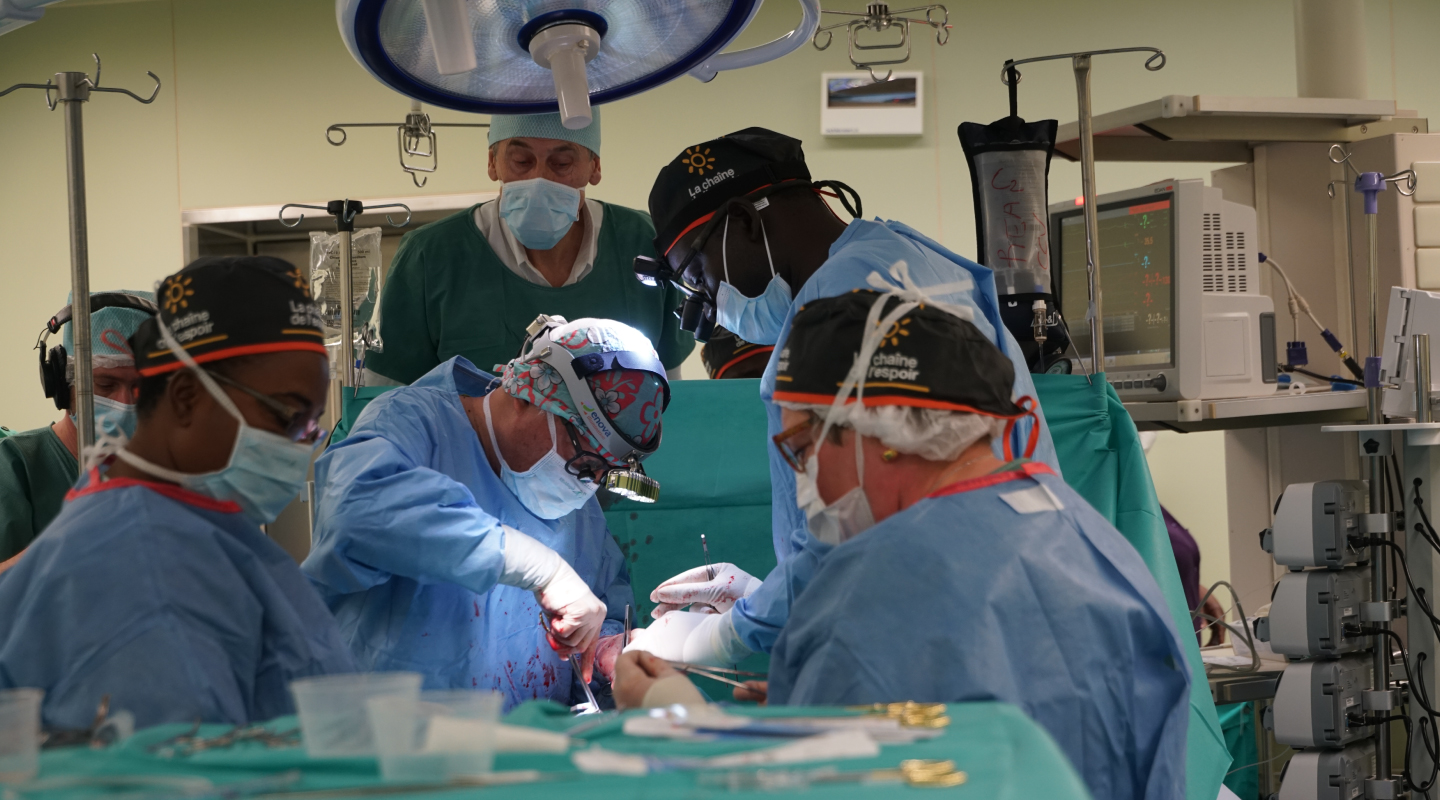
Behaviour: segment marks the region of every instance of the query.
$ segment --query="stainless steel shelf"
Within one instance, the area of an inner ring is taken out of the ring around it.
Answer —
[[[1149,102],[1095,116],[1093,125],[1096,161],[1249,162],[1252,158],[1252,146],[1268,142],[1351,142],[1396,133],[1428,133],[1428,119],[1399,116],[1394,101],[1279,97],[1242,97],[1207,95],[1170,95]],[[1056,153],[1074,162],[1079,158],[1078,121],[1060,125],[1057,136]]]
[[[1285,393],[1261,397],[1205,400],[1146,402],[1123,402],[1124,406],[1140,430],[1176,430],[1187,432],[1314,424],[1338,424],[1363,420],[1366,412],[1366,397],[1363,391],[1322,391],[1303,394]]]

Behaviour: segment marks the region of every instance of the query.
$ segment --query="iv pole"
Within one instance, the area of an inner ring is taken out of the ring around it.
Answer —
[[[411,210],[407,205],[397,203],[366,207],[360,200],[332,200],[325,206],[298,204],[284,204],[278,213],[279,223],[288,228],[297,227],[305,218],[303,213],[293,221],[287,221],[283,215],[288,208],[316,209],[334,216],[339,237],[338,250],[340,313],[340,331],[335,378],[332,382],[331,407],[343,414],[343,402],[349,399],[344,391],[360,385],[361,366],[358,362],[355,350],[354,315],[355,311],[352,254],[352,238],[356,217],[365,212],[388,208],[403,208],[406,214],[403,221],[397,223],[387,213],[386,220],[394,227],[405,227],[411,219]]]
[[[60,103],[64,106],[70,239],[72,295],[71,300],[75,367],[74,382],[76,401],[75,415],[78,425],[79,462],[83,468],[85,451],[94,446],[93,386],[89,274],[88,263],[88,229],[86,208],[82,104],[88,101],[92,92],[107,92],[124,94],[144,104],[151,104],[158,95],[162,83],[152,71],[146,73],[156,84],[147,99],[125,89],[100,87],[101,62],[97,54],[92,54],[97,68],[93,80],[85,72],[60,72],[44,84],[17,84],[0,91],[0,97],[23,88],[44,90],[47,107],[53,111]]]
[[[1072,62],[1076,80],[1083,195],[1089,301],[1087,316],[1091,332],[1091,373],[1104,372],[1104,339],[1098,241],[1090,77],[1091,58],[1096,55],[1133,52],[1148,52],[1153,54],[1143,64],[1148,71],[1157,71],[1165,66],[1166,57],[1160,49],[1149,47],[1131,47],[1060,54],[1005,61],[1001,75],[1001,82],[1009,87],[1020,79],[1020,73],[1014,68],[1022,64],[1069,58]]]

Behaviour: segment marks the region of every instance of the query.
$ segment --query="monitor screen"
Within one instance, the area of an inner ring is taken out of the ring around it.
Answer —
[[[1172,193],[1165,193],[1097,206],[1106,369],[1117,369],[1173,366],[1173,271],[1175,252]],[[1090,354],[1091,339],[1086,318],[1088,296],[1083,209],[1079,206],[1053,216],[1051,236],[1059,236],[1060,303],[1069,331],[1082,358]]]

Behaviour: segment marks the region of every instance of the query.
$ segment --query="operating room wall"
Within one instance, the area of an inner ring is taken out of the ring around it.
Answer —
[[[332,122],[399,121],[408,102],[371,79],[347,54],[336,31],[332,0],[69,0],[49,8],[41,21],[0,38],[0,85],[43,81],[54,71],[89,69],[91,51],[104,58],[103,84],[147,91],[150,69],[164,82],[157,100],[147,107],[117,94],[98,95],[85,108],[92,287],[146,287],[181,265],[181,209],[489,190],[481,131],[440,129],[439,172],[420,190],[397,167],[393,131],[357,129],[342,148],[326,144],[323,131]],[[603,180],[593,196],[643,208],[655,171],[687,145],[753,124],[802,137],[813,174],[847,181],[863,195],[866,213],[904,221],[964,254],[973,256],[974,232],[968,171],[953,131],[961,120],[989,121],[1006,114],[1006,93],[997,79],[1002,59],[1097,47],[1152,45],[1167,50],[1169,65],[1149,74],[1134,55],[1097,58],[1094,71],[1095,108],[1104,111],[1174,93],[1280,96],[1295,94],[1292,0],[1009,0],[1003,3],[950,3],[954,31],[944,48],[918,29],[910,68],[925,72],[926,130],[922,137],[826,138],[819,136],[819,74],[847,69],[843,37],[823,54],[808,46],[778,62],[721,76],[707,85],[685,77],[645,94],[604,106]],[[9,377],[0,393],[0,423],[16,430],[38,426],[57,415],[38,389],[31,346],[43,320],[63,302],[70,283],[64,155],[60,113],[49,113],[37,92],[18,92],[0,99],[0,366]],[[1429,46],[1440,27],[1440,4],[1429,0],[1371,0],[1367,7],[1370,94],[1440,119],[1440,52]],[[1028,66],[1020,91],[1020,113],[1029,118],[1075,118],[1074,82],[1066,62]],[[1205,177],[1220,164],[1104,164],[1097,171],[1100,192],[1172,177]],[[794,3],[771,0],[741,43],[756,43],[786,31],[798,17]],[[1078,167],[1058,159],[1052,167],[1052,198],[1079,194]],[[1186,521],[1194,530],[1211,524],[1202,506]],[[468,119],[456,112],[436,111],[437,122]],[[1211,518],[1224,526],[1223,504],[1207,507]],[[860,0],[844,0],[828,6],[859,11]],[[1155,463],[1164,502],[1169,480]],[[1227,560],[1206,550],[1207,566]]]

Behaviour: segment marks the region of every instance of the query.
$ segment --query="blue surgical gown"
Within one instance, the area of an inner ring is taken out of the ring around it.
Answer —
[[[844,294],[854,289],[874,289],[866,278],[876,273],[892,286],[899,286],[888,272],[897,261],[905,261],[912,281],[921,288],[970,280],[972,288],[935,296],[936,300],[973,310],[973,323],[1010,358],[1015,368],[1014,399],[1037,394],[1019,346],[1001,320],[992,271],[957,255],[899,222],[854,220],[831,246],[828,259],[795,294],[778,340],[786,341],[795,312],[812,300]],[[772,483],[772,531],[778,564],[759,590],[736,605],[731,616],[738,636],[751,650],[768,652],[788,616],[790,603],[806,585],[828,548],[808,534],[805,515],[795,504],[795,474],[773,446],[768,448]],[[781,410],[772,400],[780,349],[774,351],[761,381],[761,395],[766,404],[769,436],[781,432]],[[1042,412],[1037,407],[1036,416],[1040,429],[1032,458],[1059,472],[1058,459]],[[1034,423],[1027,419],[1017,424],[1009,440],[1013,453],[1023,456]],[[1005,459],[1004,442],[995,441],[995,455]],[[793,557],[800,557],[795,564],[786,564]],[[849,358],[847,354],[837,353],[836,358]]]
[[[426,688],[494,689],[505,695],[507,709],[530,699],[550,699],[567,704],[584,695],[567,662],[555,655],[538,623],[539,606],[531,592],[497,583],[503,567],[503,523],[519,530],[559,553],[608,607],[605,635],[621,632],[625,606],[634,602],[624,561],[594,497],[582,508],[554,521],[532,515],[493,472],[459,397],[484,395],[499,382],[459,355],[437,366],[410,386],[388,391],[366,406],[347,438],[318,459],[315,467],[317,504],[312,551],[301,567],[324,595],[361,667],[373,671],[404,670],[422,673]]]
[[[42,715],[45,726],[82,729],[91,723],[103,695],[110,695],[111,708],[131,711],[139,727],[171,722],[249,723],[295,713],[287,684],[300,677],[354,671],[354,662],[329,611],[287,553],[271,540],[234,503],[215,501],[175,486],[131,479],[99,480],[93,470],[19,562],[0,578],[0,686],[44,688]]]
[[[1019,706],[1051,734],[1098,799],[1113,800],[1184,798],[1190,678],[1180,637],[1159,588],[1137,552],[1116,529],[1059,478],[1032,464],[1027,468],[953,484],[833,549],[797,603],[772,652],[768,691],[772,704],[839,705],[912,700],[922,702],[1005,701]]]

